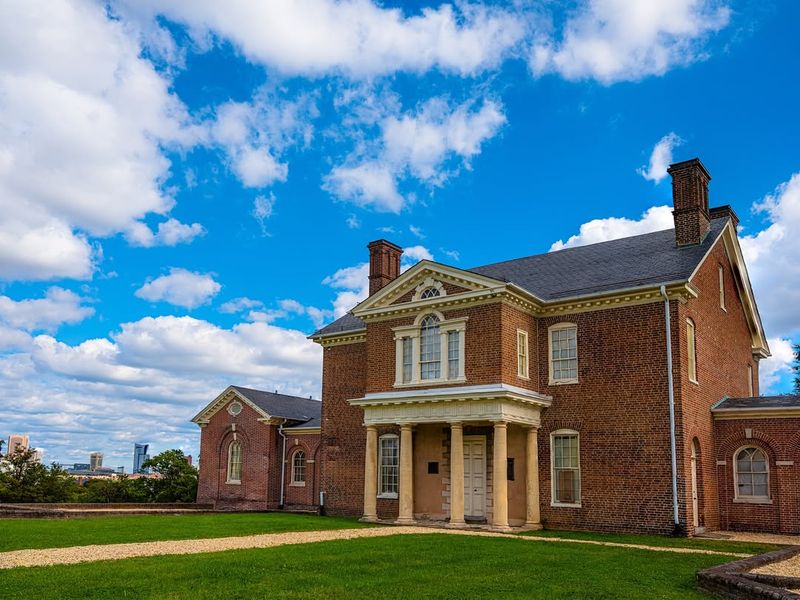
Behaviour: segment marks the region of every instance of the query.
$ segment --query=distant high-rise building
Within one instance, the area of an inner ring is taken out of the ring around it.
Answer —
[[[39,448],[34,448],[36,449],[33,449],[34,454],[33,459],[37,462],[42,463],[44,458],[44,452],[43,450]]]
[[[95,471],[102,467],[103,459],[103,454],[100,452],[92,452],[90,455],[90,470]]]
[[[20,434],[13,434],[9,436],[8,442],[7,453],[10,454],[14,452],[18,449],[21,451],[26,451],[29,447],[29,436]]]
[[[193,459],[192,455],[186,455],[186,460],[190,466],[191,465],[193,464]]]
[[[142,464],[150,458],[148,452],[149,444],[135,443],[134,447],[133,468],[133,473],[138,473],[142,472]]]

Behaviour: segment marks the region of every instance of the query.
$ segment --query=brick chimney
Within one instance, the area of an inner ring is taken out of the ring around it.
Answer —
[[[386,240],[381,239],[372,242],[367,245],[370,252],[369,295],[373,295],[400,275],[400,258],[403,252],[402,248]]]
[[[672,183],[676,245],[685,246],[700,244],[710,230],[710,220],[708,196],[708,184],[711,178],[708,172],[697,157],[690,160],[669,165],[668,172],[672,178]]]

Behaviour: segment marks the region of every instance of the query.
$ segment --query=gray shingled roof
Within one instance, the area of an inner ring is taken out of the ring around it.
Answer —
[[[688,279],[719,236],[728,220],[728,216],[712,219],[710,231],[701,245],[685,247],[676,247],[674,229],[665,230],[510,260],[469,269],[468,271],[501,281],[515,284],[546,302],[561,300],[574,297],[598,294],[639,287],[660,285]],[[312,337],[362,329],[366,326],[362,320],[349,313],[314,333]]]
[[[321,406],[321,402],[309,398],[299,397],[251,389],[238,386],[231,386],[237,391],[268,414],[272,416],[301,422],[305,426],[315,426],[307,424],[315,421],[319,422]]]
[[[714,406],[712,410],[733,409],[748,409],[771,408],[800,408],[800,395],[778,395],[776,396],[765,396],[738,398],[724,398]]]

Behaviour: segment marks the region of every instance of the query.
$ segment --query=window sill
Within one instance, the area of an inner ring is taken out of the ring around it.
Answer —
[[[689,378],[689,382],[695,385],[698,385],[699,387],[699,381],[695,379]]]
[[[305,487],[307,483],[303,482],[292,482],[288,485],[291,487]]]
[[[383,494],[378,494],[377,497],[379,499],[398,499],[398,494],[394,493],[385,493]]]
[[[520,379],[527,381],[530,381],[530,376],[522,375],[518,373],[517,377]]]
[[[551,502],[551,507],[575,508],[582,508],[582,507],[581,503],[567,503]]]
[[[241,481],[237,481],[229,480],[225,482],[228,485],[241,485]]]
[[[460,378],[448,379],[424,380],[401,383],[395,382],[393,387],[398,388],[405,388],[427,386],[436,386],[450,384],[464,383],[467,381],[465,377],[458,377]]]
[[[552,380],[551,378],[548,385],[554,386],[563,385],[569,385],[578,384],[579,380],[577,379],[561,380]]]
[[[769,505],[773,504],[773,500],[769,498],[746,497],[733,498],[733,503],[752,504],[758,504]]]

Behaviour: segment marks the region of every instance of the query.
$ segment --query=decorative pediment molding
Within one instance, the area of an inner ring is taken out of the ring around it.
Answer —
[[[225,390],[195,416],[190,420],[202,427],[207,424],[214,415],[219,411],[235,400],[241,402],[257,412],[261,416],[258,420],[263,422],[271,420],[272,416],[267,413],[251,401],[232,386],[230,386]]]

